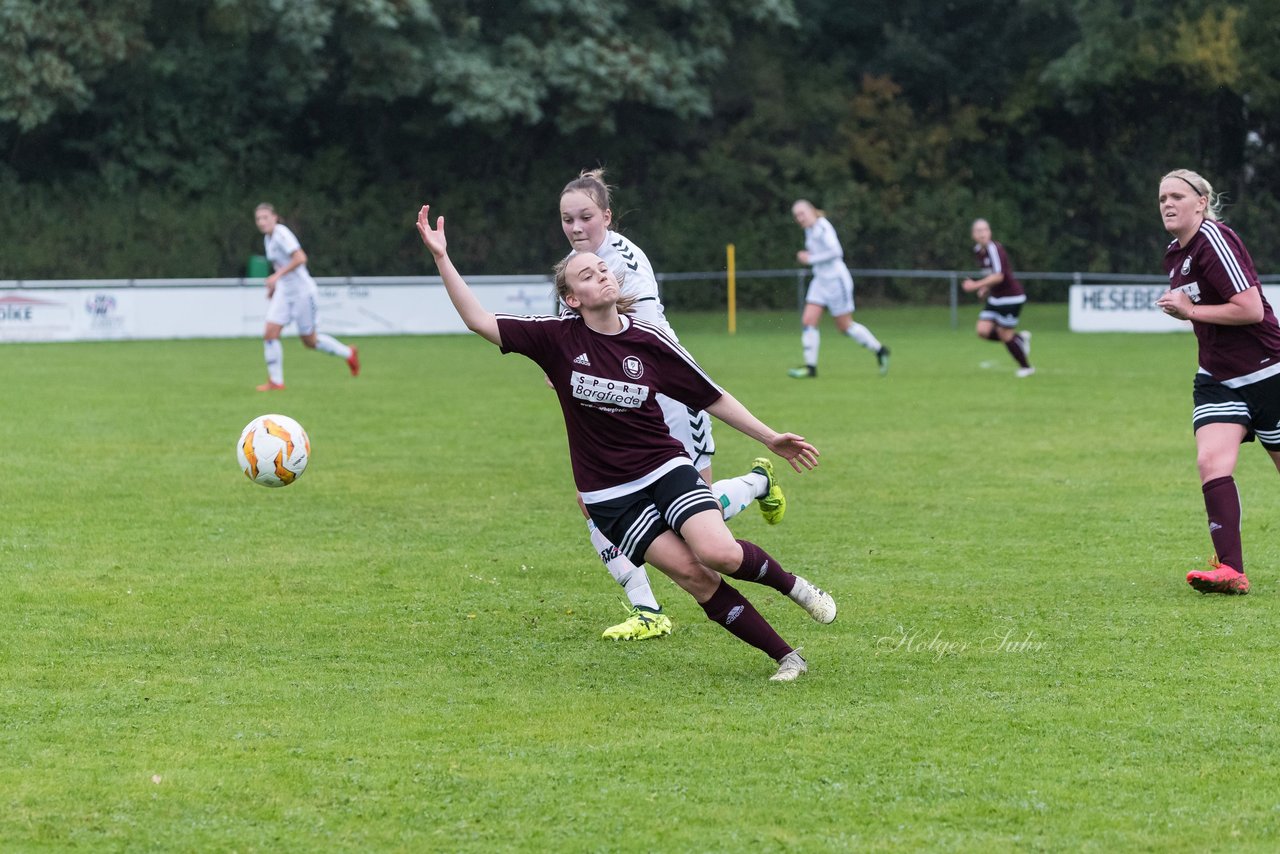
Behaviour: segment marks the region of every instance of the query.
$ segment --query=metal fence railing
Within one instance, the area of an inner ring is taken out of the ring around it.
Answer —
[[[1037,298],[1064,303],[1067,298],[1066,287],[1073,285],[1132,284],[1164,284],[1169,280],[1164,275],[1079,272],[1020,272],[1016,275],[1022,283],[1032,285],[1047,283],[1049,288],[1031,288],[1040,291]],[[945,300],[950,309],[951,326],[957,326],[961,294],[960,282],[965,278],[977,275],[974,271],[881,269],[877,268],[850,269],[855,283],[873,281],[936,282],[945,286]],[[781,292],[776,290],[761,301],[762,290],[756,292],[754,302],[751,295],[743,296],[751,281],[794,282],[794,303],[798,311],[803,309],[810,273],[809,268],[786,268],[766,270],[741,270],[736,272],[739,307],[751,307],[784,308],[780,300]],[[712,272],[685,272],[657,274],[664,301],[671,308],[709,308],[706,294],[695,300],[684,299],[678,289],[667,288],[669,283],[715,282],[727,284],[726,271]],[[1280,283],[1280,274],[1259,277],[1262,284]],[[939,288],[938,301],[943,297]]]

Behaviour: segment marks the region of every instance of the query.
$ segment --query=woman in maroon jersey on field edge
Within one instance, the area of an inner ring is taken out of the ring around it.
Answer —
[[[565,258],[556,268],[556,293],[572,313],[557,317],[497,315],[484,309],[448,258],[443,216],[431,227],[428,206],[422,206],[417,219],[418,231],[434,258],[453,305],[469,329],[507,352],[524,354],[540,366],[556,391],[565,421],[574,480],[593,522],[635,564],[651,562],[694,597],[709,617],[743,641],[769,654],[779,665],[771,680],[791,681],[807,671],[807,663],[722,575],[771,587],[790,598],[819,623],[831,623],[837,615],[834,599],[801,577],[787,572],[758,545],[734,538],[724,522],[720,506],[679,441],[672,436],[656,398],[660,393],[715,416],[789,461],[797,472],[816,466],[818,451],[799,435],[771,430],[719,386],[660,327],[626,316],[627,301],[620,299],[620,284],[603,259],[588,251]]]
[[[1189,572],[1186,581],[1202,593],[1246,594],[1250,586],[1244,571],[1240,530],[1241,506],[1233,475],[1241,444],[1257,438],[1280,469],[1280,326],[1261,289],[1252,259],[1238,235],[1219,221],[1220,199],[1206,180],[1194,171],[1179,169],[1164,175],[1159,186],[1159,208],[1165,227],[1174,238],[1164,255],[1164,268],[1170,279],[1170,289],[1157,302],[1169,316],[1190,321],[1198,341],[1199,369],[1195,377],[1193,423],[1197,448],[1197,462],[1215,554],[1210,570]]]

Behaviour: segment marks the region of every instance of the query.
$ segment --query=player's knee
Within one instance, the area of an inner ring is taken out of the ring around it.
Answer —
[[[729,538],[725,541],[712,544],[704,544],[697,552],[698,560],[708,568],[718,573],[729,574],[738,570],[742,561],[742,550],[735,540]]]
[[[1229,463],[1225,454],[1215,448],[1202,448],[1197,450],[1197,469],[1202,482],[1217,477],[1225,476],[1231,473],[1228,467]]]
[[[1231,449],[1222,448],[1212,444],[1207,444],[1197,449],[1197,468],[1202,482],[1219,477],[1231,476],[1234,466],[1235,455]]]

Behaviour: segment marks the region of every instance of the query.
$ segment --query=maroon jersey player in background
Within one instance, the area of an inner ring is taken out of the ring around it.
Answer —
[[[565,421],[574,481],[593,522],[634,563],[651,562],[695,598],[709,618],[745,642],[769,654],[779,665],[771,680],[791,681],[808,670],[806,662],[723,576],[766,585],[789,597],[819,623],[831,623],[837,614],[834,599],[803,578],[784,571],[775,559],[754,543],[735,539],[725,524],[720,506],[679,441],[672,436],[656,398],[659,392],[712,415],[760,442],[799,471],[817,465],[817,450],[799,435],[771,430],[710,379],[684,350],[659,327],[627,316],[618,281],[603,259],[591,252],[575,253],[556,266],[556,293],[572,313],[557,317],[496,315],[483,308],[449,259],[442,216],[433,228],[425,205],[416,220],[419,233],[433,256],[453,304],[467,327],[503,350],[527,356],[541,367],[557,394]]]
[[[975,243],[974,252],[983,274],[980,279],[965,279],[961,285],[966,292],[975,292],[986,301],[975,328],[976,333],[981,339],[1002,342],[1019,366],[1015,373],[1020,378],[1031,376],[1036,371],[1029,361],[1031,333],[1026,331],[1016,332],[1021,312],[1026,302],[1025,290],[1015,276],[1006,251],[1002,245],[992,239],[991,227],[986,219],[976,219],[972,225],[971,233]]]
[[[1199,369],[1195,377],[1193,423],[1197,449],[1197,462],[1212,541],[1216,551],[1211,570],[1189,572],[1186,581],[1202,593],[1246,594],[1250,584],[1244,572],[1240,529],[1241,505],[1233,475],[1242,443],[1257,438],[1280,469],[1280,327],[1261,289],[1251,257],[1238,235],[1219,221],[1220,200],[1206,180],[1194,171],[1177,169],[1164,176],[1159,185],[1159,208],[1165,228],[1175,239],[1168,245],[1163,262],[1171,287],[1157,302],[1172,317],[1190,321],[1197,339]]]

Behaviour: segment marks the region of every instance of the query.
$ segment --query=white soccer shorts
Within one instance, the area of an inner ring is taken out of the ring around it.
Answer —
[[[824,306],[831,315],[836,317],[853,313],[855,309],[854,304],[852,275],[845,268],[842,275],[830,277],[815,277],[811,280],[805,302]]]
[[[318,311],[315,291],[287,294],[284,288],[277,286],[270,300],[266,315],[266,321],[285,327],[291,322],[296,323],[298,335],[309,335],[317,331]]]

